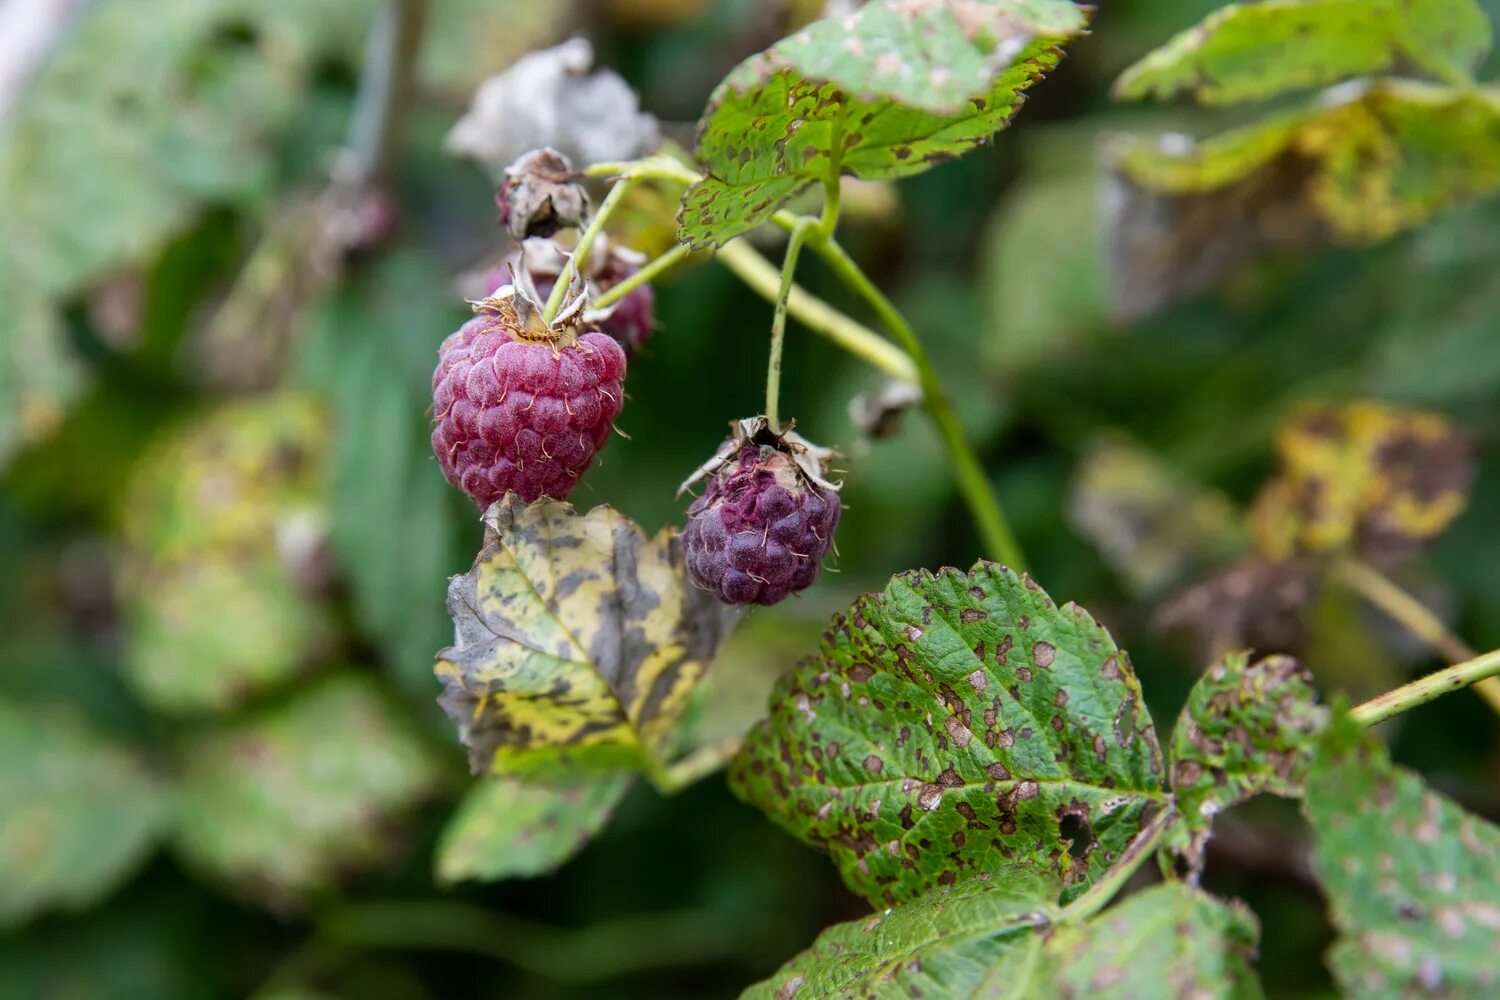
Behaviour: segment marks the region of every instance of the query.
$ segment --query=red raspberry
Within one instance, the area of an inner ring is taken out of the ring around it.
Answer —
[[[691,505],[684,541],[688,572],[697,585],[713,591],[726,603],[771,605],[811,585],[818,577],[822,561],[830,549],[841,510],[836,486],[822,479],[821,459],[828,454],[789,432],[779,436],[771,433],[763,418],[740,422],[735,434],[700,474],[709,477],[705,492]]]
[[[528,503],[542,496],[565,498],[607,441],[623,401],[624,353],[614,340],[597,332],[577,333],[578,327],[567,320],[550,329],[540,323],[535,304],[510,293],[480,304],[483,311],[443,342],[433,380],[435,424],[430,440],[446,477],[484,509],[511,490]]]
[[[597,322],[598,329],[617,341],[625,351],[628,358],[634,356],[649,338],[655,326],[655,296],[648,281],[638,286],[610,308],[608,315]],[[586,268],[594,294],[607,291],[637,271],[642,259],[639,254],[601,237],[596,243]],[[550,294],[567,261],[550,241],[529,240],[525,260],[538,294],[543,297]],[[486,276],[485,295],[491,295],[512,282],[512,273],[521,269],[522,255],[517,251],[509,255]]]

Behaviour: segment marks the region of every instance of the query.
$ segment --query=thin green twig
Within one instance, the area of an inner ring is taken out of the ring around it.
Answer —
[[[637,288],[673,267],[691,253],[691,247],[686,244],[677,244],[667,251],[649,261],[633,273],[601,294],[591,302],[592,308],[603,309],[618,302]]]
[[[779,408],[779,393],[782,369],[782,357],[788,305],[798,258],[807,235],[813,224],[811,220],[806,220],[793,229],[785,252],[772,322],[766,386],[765,413],[772,431],[780,431]]]
[[[1493,650],[1469,660],[1435,672],[1401,687],[1378,696],[1355,708],[1351,713],[1352,717],[1366,725],[1373,725],[1414,707],[1429,702],[1446,693],[1493,678],[1500,674],[1500,650]]]
[[[562,274],[558,278],[543,309],[543,319],[549,324],[556,318],[568,290],[576,277],[584,272],[589,252],[603,229],[605,223],[634,182],[634,176],[626,175],[616,181],[582,232]]]

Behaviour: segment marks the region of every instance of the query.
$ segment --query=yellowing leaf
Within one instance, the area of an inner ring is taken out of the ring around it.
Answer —
[[[641,768],[661,780],[661,770],[682,747],[681,716],[728,624],[729,612],[707,593],[686,582],[680,544],[672,528],[650,538],[627,517],[606,506],[579,516],[569,504],[545,498],[527,506],[510,494],[486,513],[486,543],[469,573],[452,579],[447,600],[456,628],[456,644],[440,653],[435,672],[446,688],[440,702],[458,726],[475,771],[536,773],[558,767],[560,761]]]
[[[1283,559],[1299,553],[1353,549],[1366,558],[1388,565],[1414,556],[1446,528],[1464,508],[1474,469],[1468,440],[1438,414],[1392,409],[1367,402],[1343,406],[1321,405],[1306,408],[1284,426],[1278,438],[1281,472],[1260,494],[1252,516],[1258,548],[1270,558]]]

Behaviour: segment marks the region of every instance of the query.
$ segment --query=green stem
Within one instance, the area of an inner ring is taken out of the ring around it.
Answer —
[[[1072,923],[1085,921],[1100,911],[1112,900],[1145,860],[1153,855],[1164,834],[1178,818],[1178,813],[1172,808],[1163,808],[1141,829],[1115,862],[1084,892],[1062,910],[1057,923]]]
[[[913,383],[918,381],[917,369],[909,357],[883,337],[794,284],[788,297],[788,313],[800,323],[895,379]],[[774,301],[779,293],[779,274],[774,265],[741,238],[726,244],[718,250],[715,258],[753,290],[768,300]]]
[[[808,220],[794,228],[785,252],[772,322],[766,388],[765,413],[772,431],[779,432],[781,426],[779,418],[779,392],[782,368],[782,356],[789,297],[791,292],[797,261],[811,224]]]
[[[1356,593],[1424,642],[1450,662],[1459,663],[1473,660],[1477,653],[1461,639],[1448,630],[1441,620],[1423,604],[1373,567],[1356,559],[1345,557],[1334,562],[1331,571],[1333,578]],[[1500,680],[1488,678],[1475,683],[1475,691],[1490,704],[1495,711],[1500,712]]]
[[[1365,725],[1373,725],[1416,706],[1429,702],[1446,693],[1493,678],[1500,674],[1500,650],[1495,650],[1428,675],[1401,687],[1383,694],[1355,708],[1350,715]]]
[[[909,323],[836,241],[819,235],[810,240],[810,245],[850,289],[868,302],[916,366],[924,405],[942,437],[961,491],[977,523],[988,554],[1017,571],[1024,569],[1025,559],[983,468],[968,442],[956,413],[923,346]]]
[[[666,155],[657,155],[634,161],[608,162],[592,164],[582,170],[585,176],[597,178],[628,178],[638,180],[659,180],[691,185],[702,179],[701,175],[689,167]]]
[[[634,273],[608,289],[591,302],[591,308],[602,309],[614,304],[642,285],[650,281],[683,260],[692,250],[687,244],[677,244],[671,249],[649,261]]]
[[[559,275],[544,307],[543,318],[549,324],[556,318],[568,290],[575,278],[584,271],[588,255],[595,241],[602,231],[605,222],[634,182],[635,178],[627,174],[616,181],[580,236],[578,243],[570,257],[563,273]]]

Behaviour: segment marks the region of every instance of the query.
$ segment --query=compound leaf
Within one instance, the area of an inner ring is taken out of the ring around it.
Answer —
[[[544,874],[562,865],[602,828],[633,783],[633,775],[625,772],[583,772],[555,784],[536,784],[505,776],[484,777],[471,788],[444,829],[437,853],[438,879],[448,883],[466,879],[487,881]]]
[[[819,652],[781,680],[771,701],[770,717],[753,731],[731,769],[734,791],[792,833],[832,854],[851,889],[878,905],[890,905],[938,886],[1023,864],[1044,872],[1069,899],[1112,863],[1162,802],[1160,749],[1129,659],[1088,613],[1072,604],[1060,608],[1031,581],[1001,566],[980,562],[970,571],[914,572],[895,576],[882,594],[867,595],[834,619]]]
[[[1179,718],[1171,743],[1170,770],[1173,789],[1185,821],[1178,829],[1186,844],[1181,848],[1195,867],[1201,860],[1201,850],[1214,816],[1220,811],[1260,793],[1297,796],[1312,744],[1325,720],[1325,713],[1317,706],[1312,674],[1290,656],[1277,655],[1250,662],[1248,653],[1234,653],[1209,669],[1193,688]]]
[[[1494,959],[1500,952],[1500,830],[1428,789],[1417,775],[1392,765],[1382,744],[1345,713],[1339,712],[1330,724],[1307,775],[1304,809],[1314,832],[1316,865],[1339,937],[1328,955],[1331,968],[1346,995],[1374,999],[1416,996],[1493,997],[1500,988],[1500,971]]]
[[[166,809],[163,792],[142,759],[130,751],[101,738],[71,715],[0,700],[0,781],[0,927],[52,907],[83,908],[107,893],[141,862],[153,844]]]
[[[1084,32],[1084,9],[1064,0],[876,0],[849,16],[823,19],[737,66],[716,89],[699,126],[697,156],[707,175],[684,195],[679,239],[698,247],[718,245],[768,220],[785,201],[815,183],[845,174],[868,179],[906,177],[965,152],[1005,126],[1022,103],[1024,92],[1060,59],[1057,45]]]
[[[1289,91],[1323,86],[1354,77],[1390,73],[1407,60],[1443,79],[1471,70],[1491,45],[1491,24],[1479,4],[1469,0],[1266,0],[1252,4],[1232,4],[1215,12],[1198,25],[1183,32],[1130,67],[1117,81],[1115,91],[1118,98],[1166,98],[1186,94],[1205,105],[1262,100]]]
[[[746,990],[741,1000],[789,1000],[856,996],[876,1000],[906,1000],[911,997],[969,997],[990,996],[985,984],[1006,978],[1023,980],[1042,946],[1037,930],[1048,925],[1050,914],[1029,892],[1016,895],[998,890],[993,882],[970,879],[950,888],[939,888],[897,908],[830,927],[808,948],[768,979]],[[1012,873],[1016,880],[1036,879],[1036,874]]]
[[[510,494],[486,513],[486,542],[469,574],[452,578],[447,602],[456,627],[456,644],[440,653],[436,671],[445,688],[440,702],[457,725],[475,771],[520,774],[555,770],[565,762],[655,770],[682,747],[680,720],[691,693],[728,626],[730,613],[714,598],[686,581],[679,539],[671,528],[651,538],[621,513],[603,505],[581,516],[568,504],[545,498],[529,505]]]
[[[1390,565],[1415,556],[1448,527],[1466,505],[1474,471],[1470,442],[1440,415],[1367,403],[1306,406],[1285,423],[1277,436],[1281,473],[1258,496],[1252,519],[1258,547],[1270,558],[1281,559],[1303,552],[1321,553],[1350,549],[1379,564]]]
[[[1061,925],[1048,938],[1041,968],[1034,986],[1023,992],[995,992],[992,997],[1087,997],[1099,1000],[1193,997],[1197,1000],[1250,1000],[1264,995],[1252,965],[1259,935],[1256,917],[1240,903],[1223,901],[1182,883],[1165,883],[1137,893],[1084,925]]]
[[[1272,246],[1303,245],[1319,237],[1354,244],[1378,241],[1421,223],[1446,207],[1500,190],[1500,105],[1481,94],[1395,81],[1356,86],[1315,107],[1287,113],[1195,143],[1173,136],[1162,142],[1126,141],[1116,147],[1115,164],[1127,184],[1174,199],[1170,214],[1183,220],[1179,236],[1190,236],[1188,221],[1199,231],[1244,224],[1249,230],[1237,242]],[[1237,257],[1220,247],[1215,257]]]
[[[387,858],[400,841],[391,835],[391,821],[434,791],[443,774],[435,754],[365,676],[346,675],[330,678],[287,702],[261,711],[235,725],[190,737],[181,748],[182,784],[178,800],[176,843],[185,860],[250,895],[280,905],[295,904],[308,894],[332,887],[339,875]]]

